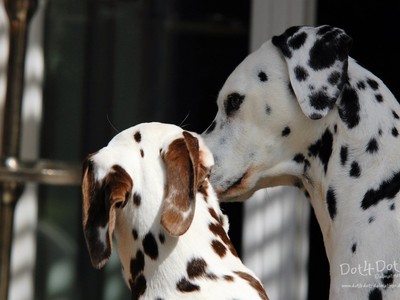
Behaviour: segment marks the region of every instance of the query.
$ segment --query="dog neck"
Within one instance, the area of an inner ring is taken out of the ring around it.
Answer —
[[[346,279],[350,282],[359,282],[358,278],[362,275],[358,271],[353,274],[356,279],[350,280],[342,274],[344,266],[356,267],[365,263],[374,266],[378,262],[392,264],[400,258],[392,249],[398,249],[400,245],[397,235],[399,228],[399,215],[395,200],[400,189],[400,161],[397,156],[400,144],[396,127],[399,111],[397,101],[381,82],[380,87],[375,92],[383,98],[393,109],[388,109],[387,105],[379,105],[379,96],[374,99],[352,99],[359,103],[359,120],[354,115],[352,120],[346,119],[340,110],[343,103],[339,103],[339,108],[332,111],[332,118],[325,124],[330,124],[322,132],[321,137],[313,142],[308,149],[308,166],[302,181],[308,193],[323,234],[326,251],[330,264],[332,281],[331,286]],[[350,73],[349,89],[355,89],[363,83],[362,79]],[[376,282],[374,276],[364,276],[363,282]],[[357,73],[357,66],[350,65],[349,70]],[[369,73],[368,79],[378,82],[377,78]],[[352,122],[363,123],[352,127]],[[365,81],[365,73],[363,73],[364,84],[368,85]],[[381,276],[387,269],[376,275]],[[393,228],[392,233],[386,228]],[[352,106],[351,102],[345,105]]]
[[[205,280],[210,280],[230,274],[234,270],[241,270],[242,265],[231,242],[226,233],[228,227],[227,218],[222,213],[213,191],[209,188],[203,193],[197,193],[195,215],[192,223],[187,232],[179,237],[170,236],[161,226],[159,216],[154,220],[153,225],[149,230],[140,230],[141,220],[137,220],[133,225],[123,224],[129,221],[123,218],[117,221],[116,232],[116,237],[120,259],[122,264],[124,277],[132,292],[144,295],[146,299],[155,299],[159,297],[165,299],[172,299],[185,292],[196,291],[199,287],[195,282],[201,278]],[[214,265],[218,265],[218,271],[210,268]],[[127,228],[135,228],[128,231]]]

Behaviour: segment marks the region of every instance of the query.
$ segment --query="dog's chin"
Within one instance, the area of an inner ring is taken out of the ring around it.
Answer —
[[[298,180],[296,176],[290,175],[281,175],[283,176],[272,177],[268,177],[262,178],[256,181],[257,182],[251,185],[251,180],[242,181],[239,185],[232,186],[224,190],[222,189],[216,191],[220,202],[241,202],[245,201],[253,195],[257,190],[264,188],[279,186],[294,186]],[[246,180],[250,178],[246,176]]]
[[[242,202],[246,200],[252,196],[257,189],[256,188],[250,189],[243,189],[238,190],[237,188],[233,189],[230,189],[222,191],[217,191],[217,194],[220,202]]]

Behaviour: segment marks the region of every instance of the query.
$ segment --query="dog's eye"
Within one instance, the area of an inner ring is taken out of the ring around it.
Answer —
[[[240,95],[239,93],[232,93],[227,96],[227,98],[224,103],[224,106],[227,116],[230,116],[239,109],[245,97],[244,95]]]

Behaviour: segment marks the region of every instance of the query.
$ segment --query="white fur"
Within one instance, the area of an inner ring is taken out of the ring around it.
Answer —
[[[382,182],[400,170],[400,138],[393,136],[391,130],[395,125],[400,130],[400,122],[393,117],[392,110],[400,114],[399,104],[381,80],[349,58],[348,73],[350,85],[356,87],[358,82],[367,78],[375,80],[379,85],[377,92],[367,85],[366,89],[357,89],[360,107],[360,122],[356,127],[349,129],[339,116],[338,102],[325,116],[317,120],[309,119],[302,110],[298,101],[288,88],[290,64],[286,62],[280,50],[268,40],[262,47],[247,57],[227,79],[218,96],[218,110],[215,129],[202,135],[215,156],[216,165],[212,169],[211,181],[220,197],[226,200],[245,200],[256,190],[268,186],[301,184],[308,192],[323,234],[327,255],[330,262],[331,287],[330,300],[355,299],[367,299],[373,288],[379,288],[384,299],[399,299],[400,269],[400,194],[393,200],[385,199],[365,210],[361,209],[361,201],[368,190],[377,189]],[[337,133],[333,134],[332,152],[326,175],[319,159],[308,156],[308,147],[318,140],[327,128],[333,133],[336,124]],[[392,287],[383,288],[381,278],[382,270],[370,270],[371,274],[365,276],[359,270],[353,269],[354,274],[344,274],[347,267],[357,268],[366,264],[375,268],[376,264],[397,265]],[[244,95],[245,99],[237,112],[231,116],[227,116],[224,107],[227,96],[232,93]],[[336,217],[331,220],[326,200],[327,190],[333,186],[336,193]],[[304,165],[294,162],[293,157],[301,152],[311,164],[305,173]],[[361,168],[361,176],[357,178],[349,176],[352,161],[357,161]],[[376,138],[379,148],[377,153],[367,153],[366,148],[371,138]],[[340,152],[343,145],[348,146],[348,159],[343,167],[340,160]],[[269,79],[262,83],[257,76],[258,71],[264,71]],[[292,130],[287,137],[283,137],[281,132],[287,126]],[[247,175],[240,184],[230,188],[243,174]],[[383,103],[376,101],[375,94],[383,95]],[[311,73],[310,78],[317,80],[319,74]],[[356,242],[356,251],[352,254],[351,247]],[[270,114],[266,114],[266,104],[271,108]],[[394,202],[395,210],[389,208]]]

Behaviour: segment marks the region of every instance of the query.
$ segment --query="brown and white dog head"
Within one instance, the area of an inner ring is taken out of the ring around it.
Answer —
[[[143,236],[154,226],[161,226],[165,232],[173,236],[179,236],[185,233],[190,226],[194,215],[196,193],[201,187],[213,162],[213,156],[204,145],[202,139],[197,135],[183,130],[179,127],[173,125],[157,123],[145,123],[130,128],[120,133],[113,138],[108,145],[97,152],[88,156],[84,163],[82,186],[83,200],[83,226],[84,234],[93,266],[100,268],[106,263],[112,252],[112,236],[115,230],[118,244],[118,235],[127,230],[136,230],[135,234]]]

